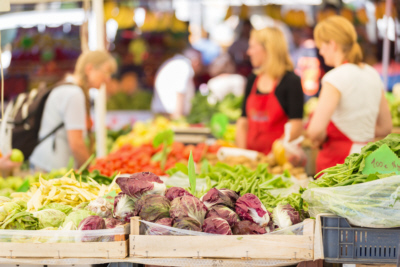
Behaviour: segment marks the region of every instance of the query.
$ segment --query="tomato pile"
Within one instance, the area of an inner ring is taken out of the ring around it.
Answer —
[[[89,168],[90,171],[99,170],[102,175],[111,176],[117,172],[122,173],[151,172],[160,175],[165,175],[165,171],[175,166],[175,164],[179,162],[187,164],[190,153],[192,151],[194,161],[199,162],[207,153],[215,154],[221,146],[216,145],[210,146],[203,143],[196,145],[185,145],[181,143],[174,142],[168,155],[164,170],[161,169],[159,161],[151,161],[154,155],[162,150],[162,146],[155,148],[149,144],[136,147],[129,145],[125,145],[116,151],[103,158],[97,159],[95,163]]]

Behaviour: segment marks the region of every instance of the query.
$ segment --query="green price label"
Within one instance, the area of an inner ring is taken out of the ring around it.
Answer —
[[[385,144],[378,149],[369,155],[366,159],[366,163],[364,168],[362,171],[363,174],[372,174],[379,173],[383,174],[388,173],[393,173],[400,174],[400,160],[394,152]]]

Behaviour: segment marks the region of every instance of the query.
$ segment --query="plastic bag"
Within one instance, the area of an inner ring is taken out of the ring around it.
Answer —
[[[304,139],[304,136],[301,136],[294,140],[290,141],[289,142],[290,138],[291,124],[286,122],[285,127],[285,131],[284,138],[281,140],[279,139],[274,142],[272,148],[272,152],[275,158],[279,165],[283,165],[287,162],[291,163],[295,167],[305,167],[307,158],[305,153],[300,144],[301,144]]]
[[[163,225],[150,222],[142,220],[140,220],[141,224],[140,229],[140,233],[144,235],[164,235],[185,236],[215,236],[215,234],[180,229]],[[288,227],[284,229],[268,233],[268,235],[303,235],[304,222]]]
[[[400,176],[394,176],[365,183],[347,186],[324,188],[314,188],[306,190],[302,196],[309,206],[309,212],[312,217],[316,217],[318,214],[330,212],[342,217],[347,218],[350,223],[356,226],[376,228],[389,228],[400,227]]]

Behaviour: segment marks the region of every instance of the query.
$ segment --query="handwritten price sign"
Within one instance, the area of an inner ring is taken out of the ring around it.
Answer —
[[[388,173],[393,173],[400,174],[400,160],[386,144],[383,144],[380,148],[369,155],[366,159],[366,163],[364,168],[362,171],[363,174],[370,174],[379,173],[383,174]]]

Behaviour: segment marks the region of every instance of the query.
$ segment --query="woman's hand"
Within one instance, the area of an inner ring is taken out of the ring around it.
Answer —
[[[323,85],[321,92],[315,112],[314,112],[307,130],[307,136],[311,141],[313,145],[318,147],[325,141],[326,137],[326,130],[329,123],[333,114],[339,103],[341,95],[339,91],[331,84],[326,82]]]
[[[11,153],[8,154],[2,157],[0,157],[0,171],[10,171],[21,166],[22,163],[20,162],[14,162],[10,160]]]

